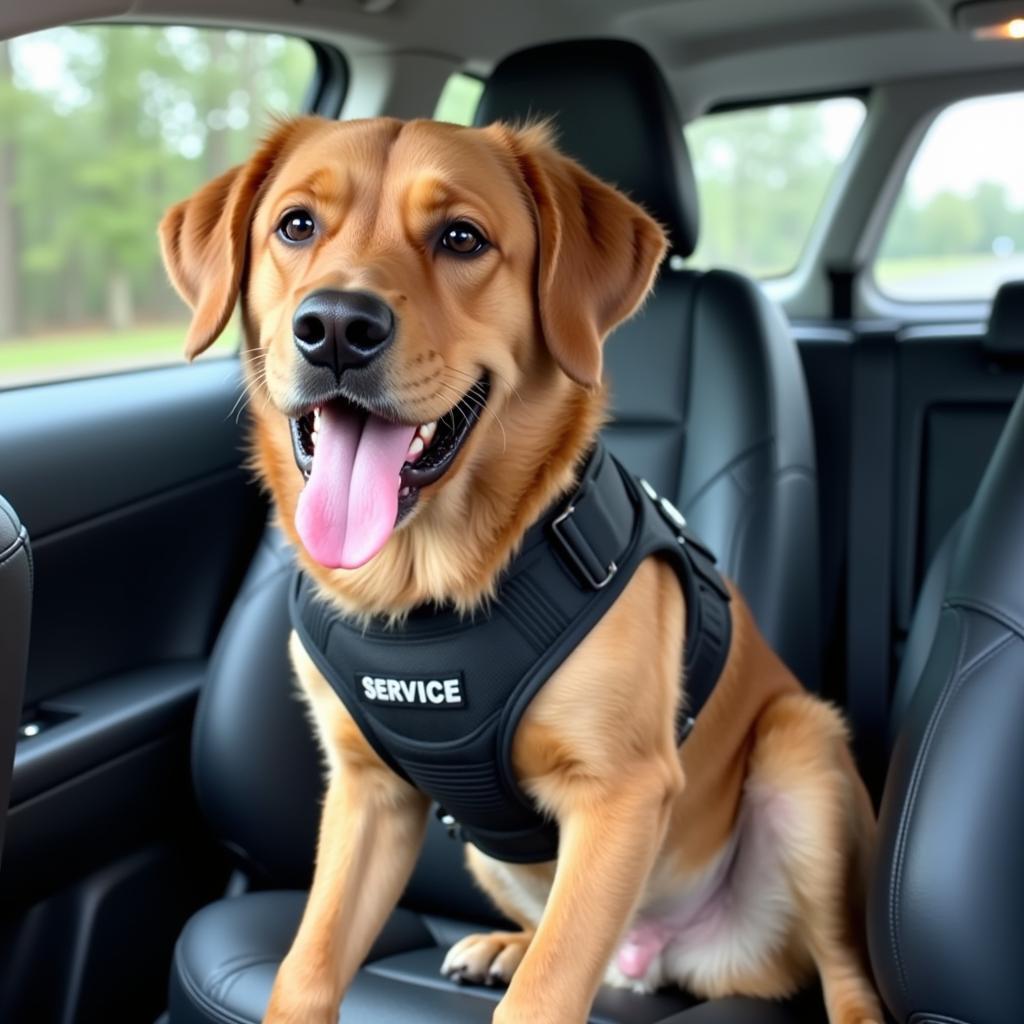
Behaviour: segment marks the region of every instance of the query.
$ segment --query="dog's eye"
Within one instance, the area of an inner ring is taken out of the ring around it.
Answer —
[[[285,213],[279,222],[277,228],[278,235],[287,242],[296,243],[308,241],[315,233],[316,225],[312,215],[306,209],[294,209]]]
[[[487,240],[475,226],[465,221],[456,221],[445,227],[441,236],[441,243],[442,247],[458,255],[463,256],[475,255],[483,251],[489,244]]]

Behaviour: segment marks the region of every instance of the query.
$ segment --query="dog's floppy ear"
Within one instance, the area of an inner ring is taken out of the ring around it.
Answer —
[[[668,245],[664,229],[637,204],[559,152],[553,144],[550,129],[544,123],[518,131],[504,130],[535,207],[538,236],[537,290],[540,319],[547,347],[566,374],[582,385],[594,387],[601,381],[603,341],[609,332],[636,310],[648,293]]]
[[[221,334],[231,317],[238,299],[247,253],[249,227],[262,188],[283,153],[312,119],[296,119],[279,124],[249,161],[232,169],[210,182],[189,198],[171,207],[160,221],[159,232],[162,255],[169,276],[177,291],[192,309],[193,317],[185,342],[186,356],[191,360],[208,348]]]

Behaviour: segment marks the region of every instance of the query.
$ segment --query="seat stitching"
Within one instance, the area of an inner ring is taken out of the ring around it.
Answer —
[[[913,812],[923,767],[924,755],[937,722],[940,711],[948,698],[950,685],[958,676],[966,644],[966,630],[962,628],[959,647],[952,671],[945,684],[926,727],[921,747],[915,760],[908,786],[908,797],[901,811],[896,838],[893,871],[889,886],[889,937],[902,992],[905,997],[909,995],[905,968],[898,940],[898,932],[901,927],[901,909],[899,904],[902,888],[902,875],[909,825]],[[962,617],[957,609],[953,610],[962,625]]]
[[[950,673],[939,699],[932,711],[920,749],[916,758],[907,800],[904,806],[897,836],[897,855],[890,887],[890,937],[904,995],[909,995],[905,969],[896,936],[900,928],[902,883],[902,877],[911,819],[914,813],[925,766],[936,737],[944,723],[946,713],[959,696],[965,685],[976,672],[1014,642],[1014,636],[1000,637],[967,663],[963,661],[967,638],[967,629],[963,628],[954,671]],[[952,609],[957,613],[957,617],[963,621],[958,609]]]
[[[681,503],[688,508],[692,506],[707,494],[709,490],[724,477],[729,476],[741,464],[764,448],[775,444],[775,437],[772,435],[756,441],[739,452],[723,466],[716,470],[714,474],[702,483],[692,494],[681,499]]]
[[[954,594],[947,595],[945,603],[951,607],[961,607],[981,613],[1012,630],[1024,639],[1024,624],[1002,609],[990,603],[971,597]]]
[[[20,532],[7,549],[0,553],[0,565],[2,565],[19,554],[27,548],[28,537],[26,529],[23,526]]]
[[[268,957],[254,958],[248,963],[240,966],[233,972],[222,979],[216,994],[217,998],[226,1001],[233,987],[242,976],[245,970],[255,966],[264,965],[280,965],[281,956]]]
[[[723,565],[734,566],[732,570],[737,580],[742,579],[742,553],[745,549],[747,536],[755,521],[755,502],[746,500],[733,533],[733,539],[727,561],[723,560]],[[778,468],[770,473],[767,478],[758,482],[753,491],[746,491],[735,477],[732,478],[734,483],[748,498],[759,491],[766,491],[791,478],[808,480],[816,485],[817,473],[798,465]],[[774,439],[771,443],[775,445]]]
[[[248,954],[233,958],[207,977],[205,985],[211,997],[222,1000],[226,998],[232,986],[246,969],[262,964],[275,963],[280,962],[280,957],[261,954]]]
[[[179,976],[188,994],[203,1012],[211,1014],[216,1020],[228,1024],[257,1024],[250,1019],[244,1018],[220,1006],[208,997],[193,977],[178,946],[175,957],[175,962]]]
[[[696,272],[687,317],[687,328],[684,338],[691,339],[685,351],[685,378],[681,398],[682,411],[681,421],[684,431],[681,447],[675,469],[675,482],[674,493],[682,498],[681,490],[685,477],[684,468],[692,435],[690,429],[691,398],[694,386],[694,369],[696,344],[695,340],[699,306],[702,292],[706,287],[707,273]]]

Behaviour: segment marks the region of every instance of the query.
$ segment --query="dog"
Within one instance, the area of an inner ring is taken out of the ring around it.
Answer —
[[[644,302],[666,251],[666,233],[640,206],[563,155],[546,125],[474,127],[381,118],[344,123],[303,117],[278,124],[253,157],[170,209],[160,224],[161,248],[171,280],[193,311],[185,352],[192,359],[215,341],[240,303],[254,431],[253,462],[307,576],[330,606],[354,622],[387,621],[397,628],[412,610],[436,603],[470,614],[488,604],[531,524],[571,489],[607,415],[601,349],[606,336]],[[869,979],[862,920],[875,829],[871,804],[855,768],[841,714],[805,691],[764,641],[739,593],[732,588],[732,633],[724,669],[685,743],[675,736],[687,608],[677,574],[659,558],[646,558],[603,617],[532,699],[515,733],[511,759],[523,791],[559,826],[558,860],[526,865],[503,863],[468,845],[466,862],[476,880],[519,931],[472,935],[449,950],[443,972],[464,981],[508,984],[492,1018],[499,1024],[581,1024],[602,982],[646,991],[673,983],[704,997],[788,997],[819,973],[831,1024],[881,1024],[883,1015]],[[314,878],[297,936],[278,972],[265,1021],[334,1023],[343,995],[404,888],[424,836],[430,801],[382,760],[293,633],[290,654],[329,766]]]

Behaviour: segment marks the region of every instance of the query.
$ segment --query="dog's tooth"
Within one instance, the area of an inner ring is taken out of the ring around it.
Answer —
[[[423,452],[425,447],[423,439],[418,435],[413,438],[408,451],[408,457],[411,459],[418,459]]]
[[[429,445],[436,431],[437,425],[436,420],[429,423],[421,425],[418,430],[418,436],[422,438],[424,445]]]
[[[399,493],[400,497],[406,497],[410,492],[410,488],[407,486],[401,488]]]

